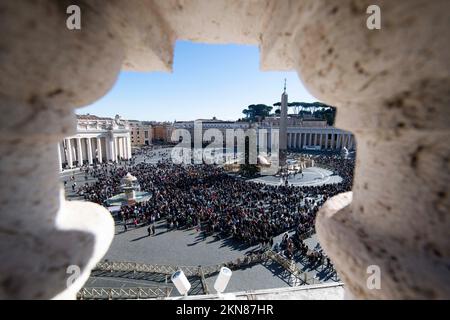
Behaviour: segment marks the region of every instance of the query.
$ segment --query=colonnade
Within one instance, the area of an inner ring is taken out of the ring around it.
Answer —
[[[304,130],[297,132],[287,132],[287,149],[302,149],[313,148],[325,150],[340,150],[345,147],[349,150],[355,149],[356,147],[355,141],[353,135],[349,132],[338,130],[317,130],[305,131]]]
[[[62,142],[58,143],[58,152],[59,168],[67,167],[68,168],[78,167],[84,164],[102,163],[106,161],[116,161],[122,159],[126,160],[131,158],[131,141],[129,136],[114,136],[113,137],[105,136],[86,136],[88,137],[78,136],[65,138]]]
[[[345,147],[348,150],[356,150],[356,141],[354,135],[350,132],[335,128],[287,128],[287,150],[304,150],[306,149],[339,151]],[[262,137],[266,136],[265,142],[270,149],[272,137],[272,128],[263,128],[266,132],[266,133],[258,133],[258,144],[261,144],[260,134],[262,134]],[[273,129],[278,130],[278,128],[274,128]]]

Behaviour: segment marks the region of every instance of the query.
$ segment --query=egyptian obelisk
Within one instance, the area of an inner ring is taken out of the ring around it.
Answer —
[[[280,120],[279,133],[279,164],[280,168],[286,167],[287,139],[287,110],[288,96],[286,92],[286,80],[285,78],[284,88],[284,92],[282,93],[281,100]]]

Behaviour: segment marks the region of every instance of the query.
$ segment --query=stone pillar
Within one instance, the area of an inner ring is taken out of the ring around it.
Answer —
[[[74,299],[77,293],[89,276],[91,270],[105,254],[114,235],[114,223],[109,212],[98,204],[76,201],[66,202],[59,177],[57,143],[66,137],[76,133],[75,107],[91,104],[105,94],[112,86],[121,67],[124,55],[120,40],[109,35],[115,33],[107,19],[100,10],[83,10],[82,32],[67,30],[65,7],[54,1],[1,1],[0,6],[0,19],[3,33],[0,39],[0,48],[8,48],[0,52],[0,172],[0,262],[0,299]],[[72,143],[67,139],[68,159],[72,161]],[[80,272],[74,282],[67,281],[77,268]],[[14,75],[20,75],[20,82]]]
[[[90,137],[86,139],[87,143],[88,162],[90,166],[91,165],[93,164],[92,145],[91,138]]]
[[[118,143],[119,137],[115,137],[114,140],[114,153],[115,159],[117,162],[120,157],[120,151]]]
[[[322,138],[323,134],[321,132],[319,140],[320,149],[322,149]]]
[[[109,155],[109,160],[114,161],[115,161],[115,151],[114,147],[115,147],[114,141],[114,137],[108,137]]]
[[[124,145],[125,147],[125,142],[124,144],[125,138],[123,137],[122,136],[119,140],[120,148],[121,152],[121,156],[124,158],[126,158],[125,150]]]
[[[97,152],[98,162],[101,163],[103,162],[102,151],[101,138],[99,137],[98,136],[96,140],[97,146]]]
[[[342,135],[341,142],[341,149],[343,149],[344,147],[348,148],[346,147],[347,139],[348,134],[347,133],[343,133]]]
[[[124,138],[123,137],[119,137],[121,138],[118,138],[118,142],[120,157],[122,158],[126,157],[124,155],[123,142]]]
[[[72,139],[68,138],[66,140],[66,148],[68,160],[68,167],[71,168],[73,167],[73,158],[72,151],[71,140]]]
[[[115,159],[117,162],[121,157],[121,152],[119,142],[120,137],[116,137],[114,140]]]
[[[312,146],[312,132],[309,132],[308,146]]]
[[[132,157],[131,141],[130,137],[128,135],[127,140],[127,145],[128,155],[128,159],[131,159]]]
[[[352,150],[354,147],[354,141],[353,143],[354,139],[354,137],[355,136],[351,135],[349,137],[349,150]]]
[[[126,159],[128,159],[128,150],[127,141],[127,137],[123,137],[122,140],[123,157]]]
[[[351,135],[349,132],[346,136],[346,141],[345,145],[348,150],[350,150],[350,143]]]
[[[298,148],[298,133],[294,133],[294,143],[293,141],[294,147],[293,145],[294,149],[296,149]]]
[[[57,145],[58,161],[58,166],[59,164],[58,171],[61,172],[62,170],[62,160],[61,153],[60,142],[58,142]]]
[[[342,0],[330,15],[330,1],[316,0],[298,18],[298,22],[313,16],[314,21],[304,23],[298,32],[295,44],[298,54],[297,69],[312,94],[323,102],[338,105],[336,126],[353,132],[358,142],[357,159],[352,193],[340,194],[328,200],[320,210],[316,219],[316,230],[321,246],[330,258],[344,283],[348,297],[359,299],[450,299],[449,269],[450,253],[449,231],[450,227],[450,172],[449,168],[450,150],[450,114],[447,109],[450,104],[450,44],[444,35],[448,30],[448,14],[450,7],[449,1],[377,1],[382,15],[381,30],[370,30],[364,27],[364,13],[371,1]],[[379,279],[379,288],[370,287],[371,279]]]
[[[81,138],[77,138],[77,157],[78,165],[80,168],[83,164],[82,145],[81,147]]]
[[[307,132],[303,133],[303,138],[302,149],[305,149],[306,143],[306,133]]]

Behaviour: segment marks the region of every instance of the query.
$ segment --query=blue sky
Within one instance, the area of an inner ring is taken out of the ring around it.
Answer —
[[[151,72],[121,72],[113,88],[102,98],[93,104],[77,110],[78,115],[87,113],[103,116],[113,117],[118,114],[127,119],[164,121],[185,120],[216,117],[225,120],[233,120],[243,117],[242,110],[250,104],[263,103],[271,105],[280,100],[283,87],[284,78],[287,78],[287,91],[289,95],[289,101],[302,101],[307,102],[318,101],[305,88],[295,72],[260,72],[259,67],[259,51],[257,46],[229,45],[210,45],[180,41],[176,43],[173,69],[173,73]]]

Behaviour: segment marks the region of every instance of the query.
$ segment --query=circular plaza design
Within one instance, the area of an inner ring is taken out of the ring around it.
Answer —
[[[326,184],[331,184],[338,183],[342,182],[342,178],[330,170],[318,167],[311,167],[303,169],[302,173],[290,174],[288,178],[288,185],[301,187],[306,186],[318,186]],[[270,185],[281,185],[281,180],[279,176],[268,175],[248,180],[248,181],[253,182],[262,183]]]

